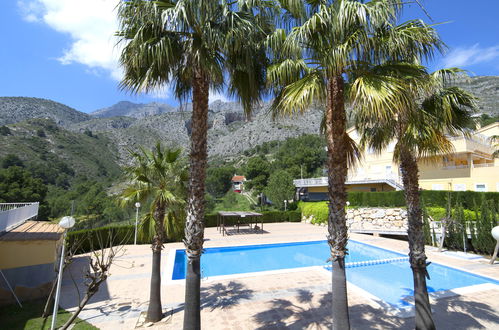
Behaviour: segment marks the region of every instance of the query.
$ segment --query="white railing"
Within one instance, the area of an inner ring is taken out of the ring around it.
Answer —
[[[474,169],[475,168],[488,167],[494,167],[494,163],[483,163],[481,164],[473,164]]]
[[[321,186],[327,186],[328,184],[328,178],[326,177],[320,177],[322,178],[317,178],[301,179],[293,180],[294,185],[297,187],[302,187]]]
[[[378,175],[374,174],[367,175],[363,177],[359,176],[349,176],[347,179],[347,184],[353,184],[372,183],[372,181],[377,181],[382,180],[389,181],[394,184],[399,186],[401,190],[402,185],[397,176],[392,173],[386,173],[385,175],[379,174]],[[301,179],[293,180],[293,184],[297,187],[307,187],[328,186],[328,177],[321,177],[319,178],[315,178]]]
[[[463,169],[471,167],[468,165],[448,165],[450,166],[445,166],[441,168],[444,170],[448,170],[459,169]]]
[[[36,218],[38,214],[39,205],[38,201],[34,203],[0,203],[0,232],[8,231],[15,227],[32,218]]]

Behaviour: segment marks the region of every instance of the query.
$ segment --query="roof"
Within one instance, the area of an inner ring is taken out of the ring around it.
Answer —
[[[23,241],[46,240],[59,240],[60,236],[65,231],[58,224],[54,224],[47,221],[27,221],[19,226],[7,232],[0,236],[0,241]]]
[[[242,176],[234,175],[231,180],[232,181],[234,181],[241,182],[246,180],[245,177],[246,176]]]

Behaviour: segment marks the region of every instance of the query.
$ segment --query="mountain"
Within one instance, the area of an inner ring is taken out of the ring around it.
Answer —
[[[317,110],[312,111],[306,116],[298,116],[291,118],[279,118],[274,122],[268,112],[269,103],[255,108],[253,118],[247,120],[239,104],[218,101],[210,104],[209,114],[208,151],[210,157],[219,156],[226,158],[236,158],[245,150],[252,148],[262,143],[274,140],[284,140],[290,137],[305,134],[318,134],[322,112]],[[90,131],[108,137],[118,149],[120,159],[125,163],[129,160],[129,150],[135,150],[140,146],[152,147],[156,141],[161,141],[165,146],[180,147],[187,151],[190,143],[189,139],[191,127],[191,111],[185,111],[191,107],[187,105],[180,110],[137,119],[128,117],[98,118],[71,125],[69,129],[76,132]]]
[[[122,101],[109,107],[97,110],[89,114],[97,118],[106,118],[120,116],[124,116],[138,118],[142,118],[150,116],[158,115],[164,113],[175,111],[176,108],[166,104],[154,102],[146,104],[138,104],[126,101]]]
[[[42,118],[51,119],[58,125],[65,127],[73,123],[81,122],[91,118],[89,115],[78,111],[63,104],[53,101],[39,98],[25,97],[0,97],[0,126],[15,123],[33,118]]]
[[[43,179],[48,183],[66,187],[74,178],[84,176],[90,178],[102,178],[115,177],[121,173],[118,156],[118,150],[112,141],[102,135],[98,135],[87,132],[83,133],[71,132],[58,125],[51,119],[32,119],[5,126],[0,133],[0,159],[10,154],[16,155],[30,168],[35,172],[43,173]]]
[[[108,142],[110,150],[101,149],[95,152],[88,149],[92,156],[107,152],[114,157],[119,164],[127,164],[130,159],[130,150],[137,150],[139,146],[151,147],[159,140],[166,146],[181,147],[188,152],[190,142],[192,105],[187,103],[175,108],[161,103],[138,104],[127,102],[120,102],[110,107],[93,112],[90,116],[53,101],[33,98],[0,98],[0,128],[5,124],[12,129],[16,127],[9,124],[37,117],[52,119],[62,131],[69,130],[68,134],[87,137],[96,136]],[[269,113],[269,103],[263,103],[255,108],[251,118],[246,117],[241,106],[234,102],[225,102],[217,100],[209,104],[208,152],[210,157],[221,157],[227,159],[237,159],[245,151],[268,141],[281,140],[304,134],[318,134],[322,115],[321,109],[311,109],[305,116],[285,117],[273,120]],[[499,116],[499,77],[476,77],[456,82],[459,86],[472,92],[478,97],[480,112],[493,116]]]
[[[469,79],[464,80],[456,82],[456,85],[472,93],[478,97],[478,102],[479,112],[485,114],[492,116],[499,116],[499,76],[476,76]]]

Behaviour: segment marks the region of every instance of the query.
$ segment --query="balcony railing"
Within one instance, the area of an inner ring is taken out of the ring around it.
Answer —
[[[8,231],[18,226],[28,220],[37,217],[39,206],[39,202],[33,203],[0,203],[0,233],[3,232]]]
[[[483,163],[481,164],[473,164],[474,169],[475,168],[490,167],[494,167],[494,163]]]
[[[443,170],[447,170],[462,169],[468,168],[471,166],[467,165],[450,165],[442,167]]]
[[[385,175],[379,174],[370,174],[367,176],[357,176],[359,175],[351,176],[347,177],[347,184],[349,183],[356,184],[371,183],[374,181],[388,181],[398,189],[402,189],[402,185],[399,181],[399,178],[392,173],[386,173]],[[321,177],[319,178],[315,178],[301,179],[293,180],[293,184],[297,187],[309,187],[328,186],[328,177]]]

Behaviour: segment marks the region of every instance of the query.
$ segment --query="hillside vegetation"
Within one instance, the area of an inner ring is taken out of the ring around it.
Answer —
[[[45,99],[28,97],[0,97],[0,126],[15,123],[29,119],[36,118],[46,118],[51,119],[57,124],[66,127],[70,124],[88,120],[91,118],[88,114],[83,113],[65,105],[60,103]]]

